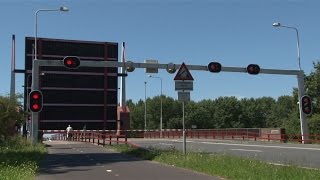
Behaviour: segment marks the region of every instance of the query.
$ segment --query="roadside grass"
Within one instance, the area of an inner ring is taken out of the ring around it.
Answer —
[[[39,163],[46,153],[46,149],[43,144],[39,144],[33,147],[31,143],[26,140],[19,137],[15,137],[0,143],[0,180],[28,180],[35,179],[36,172],[38,168]]]
[[[184,168],[203,173],[214,176],[217,176],[230,179],[252,180],[265,179],[271,180],[284,179],[296,180],[309,179],[320,179],[320,170],[301,168],[297,166],[282,166],[269,164],[261,161],[241,157],[237,157],[228,155],[191,152],[184,156],[181,152],[174,150],[162,150],[154,149],[148,150],[137,148],[133,148],[126,145],[112,145],[107,147],[123,153],[129,154],[140,157],[143,159],[156,161],[173,166]]]

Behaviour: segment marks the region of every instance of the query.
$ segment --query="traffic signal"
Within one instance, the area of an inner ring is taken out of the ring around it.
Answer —
[[[168,63],[167,68],[166,69],[168,73],[172,74],[176,72],[175,64],[171,63]]]
[[[211,72],[217,73],[221,71],[221,67],[222,67],[220,63],[216,62],[210,62],[208,65],[208,70]]]
[[[43,96],[41,92],[42,91],[32,91],[31,93],[30,91],[29,98],[29,108],[31,112],[40,112],[42,110],[43,104]]]
[[[302,106],[302,110],[306,115],[307,113],[307,115],[311,113],[312,107],[312,102],[310,96],[305,95],[301,98]]]
[[[80,65],[80,58],[76,56],[66,56],[63,60],[64,66],[69,69],[77,69]]]
[[[249,64],[247,67],[247,72],[250,74],[255,75],[259,74],[260,70],[260,69],[259,65],[255,64]]]
[[[129,72],[133,72],[135,69],[135,67],[133,67],[133,62],[131,61],[127,61],[127,65],[128,63],[126,70]]]

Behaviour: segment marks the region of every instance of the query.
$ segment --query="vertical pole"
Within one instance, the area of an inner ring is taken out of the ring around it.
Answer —
[[[185,156],[186,152],[186,142],[185,127],[185,114],[184,116],[185,110],[184,106],[185,104],[183,100],[183,119],[182,117],[183,123],[182,121],[183,125],[183,153]]]
[[[33,61],[32,78],[32,83],[31,87],[32,91],[37,90],[39,90],[39,83],[38,85],[39,79],[39,65],[37,60],[35,60]],[[32,112],[32,144],[35,145],[37,143],[38,139],[38,119],[39,113],[36,112]]]
[[[37,16],[39,11],[40,13],[40,10],[37,10],[35,13],[35,42],[34,43],[35,47],[34,45],[35,49],[35,57],[34,55],[35,58],[33,59],[37,59],[37,25],[38,27],[37,22]]]
[[[297,40],[297,45],[298,57],[299,69],[301,72],[301,68],[300,55],[300,49],[299,36],[298,29],[296,28],[294,28],[296,32]]]
[[[126,112],[126,91],[125,87],[126,89],[125,80],[125,76],[121,76],[121,86],[120,107],[122,107],[122,112]],[[125,42],[123,42],[122,45],[122,56],[121,54],[122,61],[124,66],[121,69],[121,73],[124,74],[126,73],[125,60]],[[119,135],[120,135],[121,126],[121,114],[119,118],[120,120],[120,121],[117,122],[117,130],[116,134]]]
[[[162,124],[163,116],[163,108],[162,95],[163,97],[162,88],[162,79],[160,76],[161,84],[161,95],[160,99],[161,103],[160,102],[161,106],[161,108],[160,112],[161,110],[160,114],[161,112],[160,117],[160,125],[161,139],[163,136],[163,131],[162,133],[163,129],[162,125],[163,123]]]
[[[10,97],[12,100],[15,96],[15,71],[14,73],[15,69],[15,35],[12,35],[12,53],[11,68],[11,80],[10,93]]]
[[[308,123],[307,123],[304,112],[302,110],[302,104],[301,99],[305,92],[304,91],[304,73],[302,70],[301,72],[298,76],[297,74],[298,82],[298,89],[299,107],[300,119],[301,131],[302,143],[304,144],[308,143],[309,137]]]
[[[122,107],[123,112],[125,112],[126,108],[126,94],[125,87],[126,89],[125,80],[125,76],[121,76],[121,99],[120,104],[121,102],[120,106]],[[122,70],[122,74],[125,74],[126,73],[125,60],[125,42],[123,42],[122,47],[122,61],[124,65],[121,69]]]
[[[146,133],[147,127],[147,111],[146,96],[146,90],[147,86],[146,88],[147,82],[146,81],[144,82],[145,86],[145,102],[144,117],[144,122],[145,120],[144,125],[144,130]]]

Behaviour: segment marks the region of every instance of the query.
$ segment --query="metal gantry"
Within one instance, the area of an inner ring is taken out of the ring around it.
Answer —
[[[302,143],[307,143],[309,138],[308,125],[305,119],[305,115],[302,110],[301,98],[304,94],[304,72],[301,70],[292,70],[270,69],[261,69],[260,72],[262,74],[288,75],[293,75],[297,77],[298,84],[299,98],[299,103],[300,121],[301,127]],[[150,68],[167,69],[172,68],[172,66],[176,69],[180,68],[181,64],[171,64],[173,63],[165,64],[138,63],[129,61],[127,62],[98,61],[82,60],[80,67],[113,67],[136,68]],[[44,66],[64,66],[63,61],[61,60],[33,60],[32,81],[32,90],[39,90],[39,67]],[[38,137],[38,113],[32,112],[32,142],[36,144]],[[232,72],[247,73],[246,67],[226,67],[222,66],[221,71],[228,72]],[[208,71],[208,65],[188,65],[188,69],[191,70],[204,71]]]

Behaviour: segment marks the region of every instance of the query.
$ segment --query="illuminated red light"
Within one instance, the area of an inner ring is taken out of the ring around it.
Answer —
[[[66,62],[67,65],[72,65],[72,60],[71,59],[67,59]]]
[[[34,110],[38,110],[39,109],[39,105],[37,104],[33,104],[32,106]]]
[[[32,97],[34,99],[38,99],[39,98],[39,94],[33,94]]]

